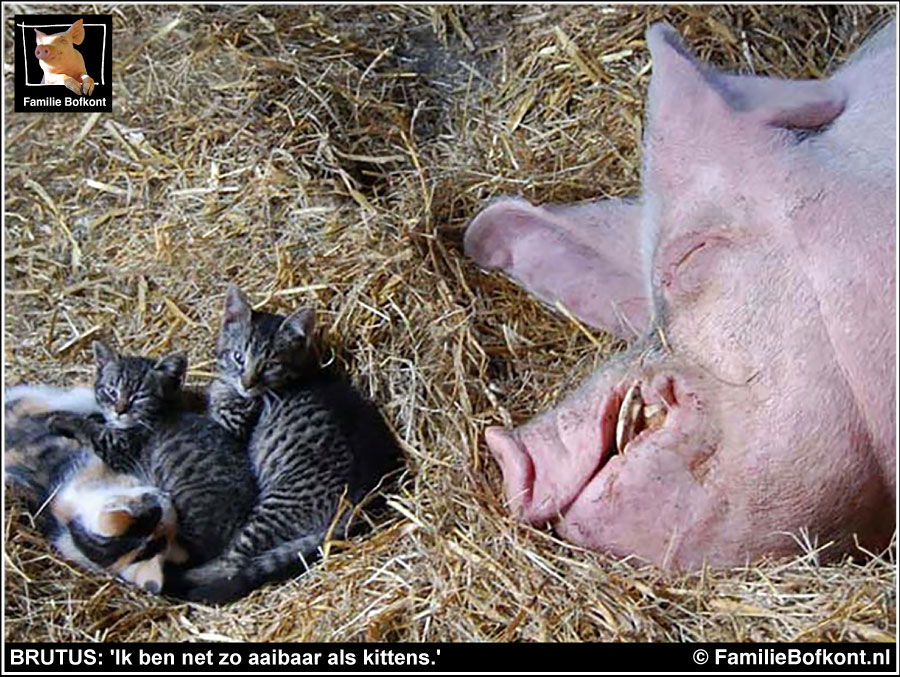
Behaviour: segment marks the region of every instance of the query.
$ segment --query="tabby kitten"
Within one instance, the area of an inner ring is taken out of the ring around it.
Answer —
[[[113,469],[127,472],[139,465],[144,448],[162,421],[172,418],[180,413],[180,390],[187,365],[186,358],[180,354],[172,354],[157,360],[141,356],[119,355],[102,341],[96,340],[92,344],[97,369],[94,387],[95,398],[102,421],[94,417],[83,420],[61,415],[54,418],[51,424],[64,433],[64,421],[69,420],[69,431],[87,435],[96,453]]]
[[[177,524],[174,507],[165,495],[133,475],[116,473],[84,446],[72,439],[53,432],[48,425],[48,412],[61,410],[87,414],[98,411],[90,388],[57,389],[48,387],[16,386],[6,391],[4,414],[5,446],[4,460],[5,480],[18,489],[39,526],[62,557],[93,570],[106,570],[154,593],[162,589],[162,563],[164,559],[179,559],[182,554],[174,542]]]
[[[113,470],[132,474],[144,479],[170,499],[179,517],[178,542],[186,552],[188,565],[199,564],[219,554],[245,521],[257,499],[257,484],[242,443],[206,415],[184,410],[181,387],[187,365],[182,355],[170,355],[157,360],[144,357],[120,355],[99,340],[93,346],[97,367],[95,395],[104,420],[75,415],[56,414],[51,423],[55,430],[72,435],[88,445]]]
[[[218,375],[209,390],[210,414],[236,437],[247,440],[247,451],[259,484],[259,498],[249,518],[221,556],[178,577],[173,584],[186,598],[220,603],[240,597],[266,581],[300,572],[308,561],[314,558],[334,521],[342,495],[354,504],[363,499],[400,460],[395,440],[377,410],[339,377],[317,366],[309,350],[314,312],[303,308],[287,317],[252,310],[244,294],[232,284],[228,289],[217,350]],[[345,530],[351,513],[347,512],[337,521],[337,531]]]

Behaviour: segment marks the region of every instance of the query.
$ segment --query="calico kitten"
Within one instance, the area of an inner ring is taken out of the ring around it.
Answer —
[[[92,570],[105,570],[152,592],[162,590],[162,560],[181,558],[181,551],[174,542],[177,525],[175,509],[163,493],[132,475],[117,473],[107,466],[87,448],[72,439],[53,432],[48,425],[48,412],[62,410],[85,415],[98,411],[90,388],[57,389],[46,387],[17,386],[6,390],[4,413],[5,442],[4,465],[6,481],[16,487],[41,529],[61,556]]]
[[[399,448],[378,411],[339,376],[318,367],[308,349],[314,317],[311,310],[301,309],[287,317],[253,310],[240,290],[233,285],[227,290],[223,321],[217,347],[218,375],[209,390],[210,414],[236,437],[247,440],[247,451],[259,484],[259,498],[248,520],[221,556],[174,579],[173,584],[188,599],[221,602],[237,599],[264,582],[302,571],[305,563],[314,558],[334,522],[343,495],[352,503],[360,502],[399,462]],[[337,521],[336,534],[346,528],[351,513],[347,512]]]
[[[55,430],[75,437],[89,446],[111,469],[139,476],[167,496],[174,506],[179,519],[178,542],[186,552],[188,565],[199,564],[219,554],[245,521],[257,499],[257,484],[242,443],[206,415],[186,411],[182,403],[181,385],[187,364],[183,355],[170,355],[157,360],[136,356],[120,355],[99,340],[93,345],[97,366],[95,394],[103,419],[57,413],[50,422]]]

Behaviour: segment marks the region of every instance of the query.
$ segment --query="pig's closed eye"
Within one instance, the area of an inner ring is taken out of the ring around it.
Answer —
[[[694,259],[698,258],[697,255],[708,247],[707,241],[700,241],[680,250],[677,254],[670,259],[670,263],[664,266],[661,282],[664,287],[670,287],[676,282],[679,275],[687,268],[689,263]]]
[[[722,247],[728,245],[728,240],[720,237],[709,237],[704,239],[686,244],[672,252],[672,256],[666,257],[669,263],[663,265],[660,283],[667,293],[679,296],[692,296],[702,291],[713,269],[717,256],[721,251]]]
[[[683,255],[676,263],[675,266],[676,269],[682,266],[697,252],[707,246],[707,242],[700,242]]]

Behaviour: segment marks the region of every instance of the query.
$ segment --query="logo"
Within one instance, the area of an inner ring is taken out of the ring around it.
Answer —
[[[55,15],[16,15],[14,40],[15,54],[15,96],[14,111],[19,112],[112,112],[112,15]]]

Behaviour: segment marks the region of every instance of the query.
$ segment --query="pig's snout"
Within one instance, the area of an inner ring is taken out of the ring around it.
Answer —
[[[50,47],[42,45],[38,45],[35,50],[35,56],[40,60],[46,60],[50,58],[52,51]]]
[[[501,468],[506,496],[511,510],[523,519],[528,519],[527,510],[531,507],[533,487],[535,479],[535,466],[529,455],[525,453],[514,432],[497,426],[490,426],[485,432],[485,437],[488,447]]]

